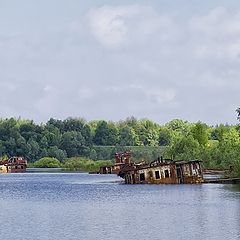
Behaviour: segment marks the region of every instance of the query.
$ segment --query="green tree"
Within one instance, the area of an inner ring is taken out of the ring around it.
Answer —
[[[160,129],[159,136],[159,145],[162,146],[166,146],[171,144],[172,140],[172,131],[169,129],[165,127],[164,127]]]
[[[180,119],[175,119],[171,121],[166,124],[166,127],[171,130],[175,132],[177,132],[181,134],[182,135],[183,135],[187,136],[191,129],[191,125],[188,121],[184,121]]]
[[[196,125],[192,127],[191,132],[192,135],[194,139],[198,141],[198,143],[202,146],[206,146],[208,142],[208,132],[207,125],[200,122],[199,122],[195,124]]]
[[[118,131],[114,124],[112,123],[108,123],[105,121],[99,121],[97,125],[95,135],[93,140],[95,145],[101,145],[105,146],[110,145],[115,145],[118,141]]]
[[[83,137],[80,132],[72,131],[70,132],[65,132],[62,136],[62,138],[60,146],[61,149],[66,151],[68,157],[78,156],[82,154],[83,149],[85,145],[85,141]]]
[[[140,144],[146,146],[158,146],[159,136],[159,126],[155,123],[147,119],[143,119],[139,121],[137,129],[137,133],[140,141]]]
[[[25,156],[28,152],[28,148],[26,140],[21,135],[16,141],[16,155],[21,156]]]
[[[123,126],[121,126],[119,130],[119,144],[123,146],[133,146],[137,144],[137,137],[135,132],[133,128],[129,126],[125,125]]]
[[[39,158],[39,151],[40,149],[38,144],[35,140],[31,138],[32,139],[29,139],[27,143],[28,153],[26,154],[27,158],[31,160],[31,161],[35,160]]]
[[[219,124],[221,125],[217,126],[211,130],[211,139],[215,140],[222,141],[223,137],[223,135],[229,131],[231,127],[227,125]]]
[[[239,134],[236,128],[231,128],[229,131],[223,134],[222,141],[218,143],[218,145],[213,148],[212,147],[211,158],[211,162],[215,164],[215,166],[217,166],[225,169],[230,167],[230,166],[234,165],[234,162],[239,158],[240,154],[240,139]]]
[[[200,145],[198,141],[194,139],[192,135],[188,135],[188,136],[178,139],[175,144],[168,148],[166,152],[166,155],[171,158],[181,160],[188,160],[199,159],[200,153]]]
[[[88,146],[92,146],[92,142],[93,136],[90,126],[87,124],[85,124],[82,129],[81,132],[81,133],[85,140],[85,145]]]
[[[67,158],[67,154],[66,151],[63,150],[58,148],[57,146],[53,146],[49,148],[47,152],[47,156],[54,158],[56,158],[61,161],[65,160]]]
[[[81,132],[86,122],[84,119],[69,118],[63,121],[64,130],[65,132],[69,132],[74,131]]]

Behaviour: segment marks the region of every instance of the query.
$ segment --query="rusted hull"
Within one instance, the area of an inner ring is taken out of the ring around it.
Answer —
[[[153,161],[149,164],[147,164],[143,161],[139,163],[132,163],[130,159],[131,154],[127,152],[122,153],[115,153],[115,164],[111,166],[104,166],[100,167],[99,174],[116,174],[124,179],[126,184],[195,184],[203,182],[203,177],[201,165],[199,160],[183,161],[168,159],[159,158]]]
[[[181,179],[170,179],[154,180],[139,181],[133,182],[127,182],[125,181],[126,184],[199,184],[204,182],[203,178],[199,177],[187,177],[189,178]]]
[[[8,170],[8,173],[22,173],[26,172],[26,167],[25,167],[21,169],[20,168],[16,169],[15,168],[11,169]]]
[[[186,162],[182,163],[176,162],[167,163],[166,164],[162,163],[154,166],[148,166],[136,169],[133,169],[134,167],[123,170],[119,175],[125,179],[125,184],[197,184],[203,182],[203,177],[201,167],[199,162]]]

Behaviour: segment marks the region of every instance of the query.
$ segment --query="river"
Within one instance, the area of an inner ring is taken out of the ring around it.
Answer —
[[[215,240],[223,239],[240,240],[240,185],[207,184],[199,185],[125,185],[116,175],[91,175],[83,173],[25,173],[23,174],[0,174],[0,239],[5,240],[87,240],[101,239],[122,240],[128,239],[132,240],[139,239],[144,240],[148,239],[159,240],[198,239]]]

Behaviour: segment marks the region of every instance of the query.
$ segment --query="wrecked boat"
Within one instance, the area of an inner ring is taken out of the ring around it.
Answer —
[[[167,159],[159,158],[147,165],[145,162],[136,163],[132,163],[130,158],[131,156],[130,152],[126,152],[122,153],[115,153],[115,164],[112,166],[104,166],[100,168],[100,174],[116,174],[125,180],[126,184],[185,184],[194,184],[203,182],[203,173],[201,164],[201,160],[194,160],[188,161]]]
[[[0,173],[21,173],[26,172],[27,164],[27,160],[23,157],[19,157],[13,156],[15,157],[12,157],[7,160],[0,160]]]
[[[124,178],[126,184],[137,184],[141,183],[150,184],[194,184],[203,182],[203,174],[201,166],[201,161],[197,160],[187,161],[179,161],[168,159],[159,159],[152,162],[148,165],[139,165],[133,164],[124,166],[118,174],[120,177]]]

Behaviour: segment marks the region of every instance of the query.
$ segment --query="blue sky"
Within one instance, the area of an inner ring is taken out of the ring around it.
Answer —
[[[149,118],[160,123],[165,123],[175,118],[181,118],[192,122],[201,121],[211,124],[226,123],[237,123],[235,109],[239,107],[240,71],[240,1],[223,0],[201,1],[194,0],[150,1],[111,0],[105,1],[56,1],[29,1],[6,1],[0,0],[0,118],[15,117],[29,118],[39,122],[47,121],[51,117],[62,119],[69,117],[83,117],[89,120],[95,119],[120,120],[132,115],[138,118]]]

